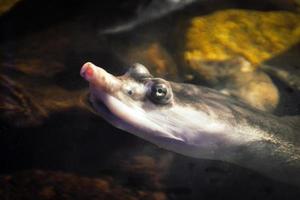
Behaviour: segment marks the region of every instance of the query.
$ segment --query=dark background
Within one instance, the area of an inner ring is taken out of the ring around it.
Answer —
[[[87,84],[79,76],[79,70],[84,62],[91,61],[106,66],[109,71],[116,74],[122,74],[128,64],[116,51],[141,41],[147,42],[158,38],[172,49],[174,43],[163,40],[172,35],[173,28],[161,28],[167,24],[171,27],[176,25],[178,16],[190,17],[199,13],[204,14],[216,10],[226,8],[243,8],[259,10],[293,10],[293,4],[283,4],[279,1],[206,1],[191,5],[184,9],[162,18],[145,24],[140,28],[131,31],[110,35],[102,35],[98,33],[103,29],[131,20],[135,20],[137,16],[136,11],[140,5],[147,6],[151,1],[141,1],[137,0],[123,1],[112,0],[108,1],[79,0],[59,1],[24,0],[0,17],[0,54],[1,74],[12,79],[14,83],[25,87],[29,94],[27,106],[29,110],[33,112],[29,122],[23,119],[23,113],[1,114],[0,129],[0,173],[3,177],[23,173],[25,177],[28,171],[37,170],[70,173],[82,177],[97,178],[112,177],[116,183],[132,192],[134,197],[141,190],[151,193],[161,192],[169,199],[242,199],[281,199],[285,198],[298,199],[299,195],[298,188],[271,180],[249,170],[230,164],[220,162],[188,158],[176,154],[170,153],[136,137],[115,128],[100,118],[75,103],[63,109],[55,108],[47,108],[46,104],[40,109],[47,113],[46,118],[41,115],[35,115],[35,108],[31,110],[31,105],[40,101],[47,102],[47,98],[55,98],[55,89],[51,89],[51,97],[46,95],[39,98],[33,96],[39,94],[45,94],[38,90],[50,88],[54,85],[72,92],[71,95],[65,94],[65,98],[74,98],[76,92],[87,89]],[[47,72],[41,76],[37,74],[32,76],[25,73],[17,67],[11,67],[19,60],[28,62],[38,57],[42,61],[40,66]],[[15,183],[10,183],[11,189],[3,190],[5,194],[9,194],[13,198],[15,193],[21,193],[26,191],[19,189],[18,181],[22,182],[23,177],[14,179]],[[153,159],[157,164],[149,168],[150,163],[144,162],[144,167],[136,167],[137,163],[134,158],[141,156]],[[1,101],[5,101],[5,97],[11,95],[11,85],[2,83],[1,90],[2,96]],[[49,76],[45,75],[56,69],[47,63],[57,62],[60,67],[59,72]],[[160,163],[166,157],[173,157],[166,165]],[[152,30],[147,34],[144,30]],[[79,187],[76,191],[81,192]],[[158,176],[157,180],[152,178]]]

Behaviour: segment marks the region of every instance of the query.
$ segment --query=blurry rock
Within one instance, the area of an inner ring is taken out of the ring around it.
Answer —
[[[283,67],[276,67],[268,65],[263,65],[263,69],[265,70],[274,76],[278,77],[279,79],[283,81],[288,85],[293,88],[300,91],[300,67],[287,66]]]
[[[56,61],[50,60],[44,60],[40,58],[31,58],[27,59],[22,58],[24,59],[16,59],[11,63],[2,63],[3,66],[23,73],[26,75],[33,76],[39,76],[50,77],[62,71],[63,71],[64,67],[63,64]],[[43,66],[47,66],[47,68],[45,67]]]
[[[300,1],[298,0],[294,0],[291,2],[293,2],[298,12],[300,12]]]
[[[1,118],[11,124],[18,126],[36,125],[41,123],[41,120],[47,116],[47,113],[40,105],[33,101],[32,95],[28,93],[22,85],[15,82],[9,78],[2,74],[0,77],[0,102]]]
[[[297,11],[295,12],[299,11],[300,2],[299,0],[266,0],[262,3],[268,3],[275,7],[276,8],[281,9],[279,10],[284,10]],[[258,2],[262,2],[263,1],[259,1],[255,0]],[[253,0],[250,1],[253,2]]]
[[[128,50],[124,53],[125,55],[125,59],[126,59],[128,63],[134,63],[138,62],[146,66],[154,76],[160,76],[166,78],[168,78],[174,80],[178,79],[178,76],[177,65],[169,54],[159,43],[155,42],[153,42],[153,43],[141,45],[127,49]]]
[[[252,106],[265,111],[273,111],[276,107],[279,102],[279,93],[276,87],[271,80],[268,75],[256,68],[243,58],[237,56],[237,58],[224,61],[189,61],[190,64],[199,75],[213,87],[219,90],[225,94],[238,98],[242,100]]]
[[[135,177],[140,181],[138,182],[144,183],[149,188],[159,189],[163,187],[163,180],[165,176],[168,172],[172,164],[174,156],[175,155],[169,152],[167,152],[160,155],[151,155],[139,154],[135,155],[130,159],[126,161],[124,161],[121,168],[125,173]],[[142,180],[146,180],[147,181],[142,181]]]
[[[300,41],[300,15],[291,12],[281,11],[266,12],[245,10],[223,10],[206,16],[193,18],[186,34],[186,50],[184,54],[184,59],[187,61],[220,61],[229,59],[238,56],[242,56],[255,65],[273,57],[286,50],[294,44]],[[196,69],[192,65],[191,68]]]
[[[0,16],[5,13],[9,11],[14,5],[15,7],[15,3],[16,4],[22,0],[1,0],[0,3]]]
[[[75,48],[72,41],[79,39],[73,39],[77,33],[72,31],[72,35],[65,32],[70,29],[74,30],[70,24],[65,25],[57,25],[43,31],[24,36],[13,41],[8,41],[0,44],[0,55],[1,59],[0,64],[1,71],[0,82],[0,106],[1,112],[0,117],[2,121],[12,126],[21,127],[36,126],[41,124],[46,119],[54,112],[62,112],[75,107],[83,108],[80,100],[85,90],[82,88],[78,72],[82,63],[75,59],[72,53]],[[81,37],[80,41],[84,40],[85,35]]]
[[[29,80],[23,79],[22,81],[14,80],[5,75],[0,75],[0,101],[1,119],[11,125],[18,127],[35,126],[41,124],[45,118],[47,118],[51,112],[62,111],[74,107],[82,107],[80,100],[81,96],[84,94],[83,90],[74,91],[70,91],[54,85],[50,85],[50,83],[38,84]]]
[[[67,173],[36,170],[32,171],[26,171],[0,177],[0,199],[34,199],[47,200],[52,199],[59,200],[57,199],[74,200],[90,199],[113,200],[135,200],[139,199],[160,200],[166,199],[165,194],[160,192],[136,191],[131,190],[119,184],[111,178],[89,178]]]

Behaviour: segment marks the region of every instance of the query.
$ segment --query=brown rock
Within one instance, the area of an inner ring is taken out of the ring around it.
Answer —
[[[265,111],[273,111],[276,107],[279,102],[279,93],[276,87],[273,83],[269,76],[260,70],[255,68],[252,64],[240,57],[236,58],[225,61],[221,61],[199,62],[196,61],[189,63],[197,69],[196,73],[201,76],[201,78],[208,82],[211,86],[219,90],[225,94],[235,97],[258,109]]]
[[[119,184],[111,178],[89,178],[67,173],[36,170],[32,171],[26,171],[12,174],[10,179],[5,178],[8,176],[0,176],[0,199],[35,199],[46,200],[53,199],[58,200],[62,199],[67,200],[67,199],[78,200],[84,199],[119,200],[135,200],[139,199],[160,200],[165,200],[166,196],[163,192],[135,191]]]
[[[172,58],[169,54],[159,43],[155,42],[153,42],[153,43],[141,45],[136,47],[133,47],[126,51],[125,59],[126,59],[128,63],[133,63],[138,62],[146,66],[154,76],[158,76],[175,80],[179,78],[176,64]]]

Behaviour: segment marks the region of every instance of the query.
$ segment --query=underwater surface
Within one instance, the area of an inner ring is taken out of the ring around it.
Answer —
[[[179,82],[191,83],[214,88],[225,94],[241,100],[250,106],[278,116],[295,116],[300,114],[300,3],[296,0],[268,0],[264,1],[220,0],[179,0],[83,1],[48,1],[28,0],[10,1],[0,1],[0,144],[0,199],[151,199],[155,200],[180,199],[300,199],[299,186],[280,182],[243,167],[220,161],[191,158],[165,150],[124,131],[117,129],[89,110],[84,100],[88,91],[88,84],[79,74],[82,65],[89,60],[115,75],[121,75],[134,63],[142,63],[156,76]]]

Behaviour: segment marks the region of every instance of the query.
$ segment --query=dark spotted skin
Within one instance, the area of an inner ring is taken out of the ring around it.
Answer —
[[[275,116],[271,114],[261,111],[246,104],[242,102],[225,95],[215,90],[209,88],[197,86],[189,84],[185,84],[171,83],[172,89],[174,96],[175,102],[178,104],[182,104],[191,106],[198,110],[201,110],[207,113],[212,110],[218,114],[221,119],[229,121],[227,123],[237,123],[241,122],[241,119],[246,120],[249,126],[256,126],[268,132],[272,132],[280,137],[300,146],[300,138],[298,132],[297,127],[291,127],[283,118]],[[228,119],[228,111],[232,117]],[[300,118],[294,118],[300,122]]]

